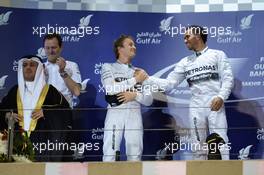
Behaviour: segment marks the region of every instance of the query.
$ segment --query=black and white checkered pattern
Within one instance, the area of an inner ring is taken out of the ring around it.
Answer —
[[[139,12],[166,12],[170,13],[191,12],[201,12],[224,11],[233,11],[256,10],[264,10],[264,0],[4,0],[0,2],[0,6],[16,7],[21,8],[47,9],[60,9],[77,10],[116,11]]]

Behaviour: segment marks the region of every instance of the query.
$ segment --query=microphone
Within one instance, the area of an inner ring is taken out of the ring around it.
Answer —
[[[6,116],[8,120],[8,150],[7,154],[9,162],[10,161],[12,161],[13,147],[14,130],[14,125],[15,121],[13,116],[13,112],[5,114],[8,116]]]

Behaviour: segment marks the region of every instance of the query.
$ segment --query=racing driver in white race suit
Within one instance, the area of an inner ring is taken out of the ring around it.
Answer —
[[[223,51],[210,49],[206,46],[207,34],[204,28],[200,26],[192,25],[187,28],[184,38],[184,42],[189,50],[193,50],[195,53],[180,60],[176,65],[173,71],[168,76],[166,79],[162,79],[151,76],[143,84],[154,84],[167,90],[171,90],[181,83],[185,79],[187,80],[192,94],[190,102],[190,118],[189,118],[191,130],[191,143],[195,144],[204,145],[207,135],[207,131],[208,129],[210,134],[215,133],[219,135],[223,139],[225,144],[222,144],[219,150],[221,154],[221,158],[224,160],[229,160],[229,151],[230,147],[228,144],[226,116],[224,106],[224,102],[230,95],[233,84],[233,76],[231,68],[226,55]],[[193,159],[206,159],[207,150],[197,149],[192,149],[193,154]]]
[[[144,81],[147,77],[146,72],[131,65],[131,61],[137,51],[132,37],[125,35],[121,35],[114,43],[114,50],[117,60],[115,63],[105,63],[102,68],[101,80],[106,92],[106,100],[109,104],[105,122],[104,130],[103,161],[113,161],[118,160],[117,155],[120,150],[120,146],[123,134],[124,133],[126,144],[126,150],[127,160],[140,162],[143,148],[143,127],[140,104],[151,105],[153,99],[150,91],[144,88],[139,83]]]

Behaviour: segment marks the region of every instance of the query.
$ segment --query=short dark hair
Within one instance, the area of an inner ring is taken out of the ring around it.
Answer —
[[[187,27],[187,30],[191,29],[192,33],[192,34],[199,35],[200,35],[204,43],[208,42],[207,41],[207,34],[208,36],[207,32],[204,27],[197,25],[191,25]]]
[[[114,45],[113,50],[115,54],[117,60],[119,58],[118,47],[122,47],[123,45],[124,40],[128,38],[132,40],[133,40],[133,37],[129,35],[125,35],[123,34],[119,36],[119,38],[114,41]]]
[[[60,35],[56,33],[52,33],[52,34],[49,33],[45,35],[43,39],[43,45],[47,39],[48,40],[55,38],[58,40],[59,47],[63,46],[62,45],[62,39]]]
[[[20,58],[20,59],[24,59],[25,58],[30,59],[34,57],[38,58],[41,63],[43,63],[43,61],[39,56],[35,55],[31,54],[33,55],[26,55]]]

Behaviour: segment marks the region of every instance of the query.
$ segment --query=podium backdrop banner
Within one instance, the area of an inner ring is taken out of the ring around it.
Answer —
[[[17,60],[22,56],[30,54],[38,54],[45,62],[47,59],[43,47],[42,39],[45,34],[55,32],[60,33],[63,39],[63,48],[62,57],[78,63],[81,73],[83,82],[81,95],[74,99],[74,105],[78,112],[74,116],[75,129],[90,130],[78,135],[80,141],[92,143],[98,150],[86,151],[84,155],[98,155],[102,154],[103,127],[107,104],[104,99],[104,91],[102,87],[100,76],[101,67],[103,63],[116,61],[113,51],[113,41],[122,34],[127,34],[134,37],[137,49],[137,53],[132,65],[145,69],[151,75],[164,78],[173,70],[175,64],[182,58],[193,53],[186,48],[183,38],[186,26],[194,24],[204,26],[208,32],[208,48],[223,50],[227,55],[232,67],[235,78],[235,85],[229,98],[226,102],[226,110],[229,129],[228,133],[231,145],[231,159],[246,158],[255,159],[263,158],[264,138],[264,119],[263,115],[264,83],[264,53],[263,48],[264,34],[263,11],[220,12],[200,13],[181,13],[177,14],[155,13],[115,12],[82,11],[58,10],[45,10],[10,8],[0,7],[0,55],[1,61],[0,78],[0,100],[13,85],[17,83]],[[190,92],[187,82],[183,82],[179,87],[167,93],[168,109],[163,112],[167,114],[159,120],[163,121],[169,118],[176,124],[177,132],[183,132],[182,128],[188,128],[188,107],[190,99]],[[147,115],[153,109],[143,108],[143,118],[145,129],[162,128],[161,123],[156,117]],[[155,142],[151,143],[150,138],[144,138],[144,154],[156,154],[158,147]],[[185,151],[180,151],[174,155],[174,159],[185,159]],[[88,160],[100,160],[101,156],[96,156]],[[179,138],[184,139],[180,134]],[[152,133],[143,133],[147,135]]]

